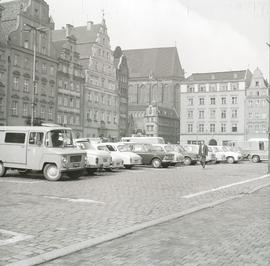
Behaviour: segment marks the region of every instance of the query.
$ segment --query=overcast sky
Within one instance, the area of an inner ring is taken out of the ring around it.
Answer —
[[[67,0],[46,0],[50,6],[50,11],[56,24],[56,28],[60,28],[69,22],[75,26],[84,25],[89,19],[96,23],[100,23],[102,18],[102,9],[105,9],[105,17],[111,42],[112,49],[119,45],[124,49],[172,46],[177,46],[181,63],[186,72],[186,76],[195,72],[202,72],[236,70],[250,68],[251,72],[258,66],[268,78],[269,51],[265,43],[269,41],[270,30],[268,14],[269,14],[269,0]]]

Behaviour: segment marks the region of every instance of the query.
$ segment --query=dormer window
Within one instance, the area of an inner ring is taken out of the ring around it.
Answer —
[[[256,81],[255,84],[256,87],[259,87],[259,81]]]

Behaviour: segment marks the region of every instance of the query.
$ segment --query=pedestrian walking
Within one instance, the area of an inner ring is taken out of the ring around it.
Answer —
[[[203,140],[202,142],[201,140],[199,148],[199,152],[198,153],[200,158],[200,162],[203,168],[205,168],[206,162],[206,157],[208,154],[208,147]]]

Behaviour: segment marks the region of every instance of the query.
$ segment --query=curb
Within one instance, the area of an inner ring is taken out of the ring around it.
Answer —
[[[88,240],[78,243],[62,248],[39,255],[31,258],[8,264],[5,266],[31,266],[36,265],[50,261],[55,259],[61,257],[77,252],[84,249],[99,245],[103,243],[111,241],[117,239],[144,229],[177,219],[196,212],[206,209],[211,208],[224,203],[231,200],[240,198],[247,194],[253,193],[270,185],[270,183],[263,185],[259,186],[250,191],[246,193],[237,195],[220,200],[210,203],[200,205],[181,212],[170,215],[147,222],[142,223],[138,225],[132,226],[128,228],[116,231],[117,232],[107,234],[103,236]]]

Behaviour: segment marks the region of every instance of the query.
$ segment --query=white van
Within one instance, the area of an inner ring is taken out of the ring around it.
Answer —
[[[0,177],[4,176],[8,168],[19,170],[19,172],[25,172],[29,170],[38,171],[42,171],[46,179],[50,181],[59,181],[65,172],[71,177],[79,177],[82,173],[84,169],[86,161],[86,152],[76,149],[73,143],[72,130],[68,128],[57,126],[25,127],[23,126],[0,126]]]
[[[156,144],[165,144],[165,142],[163,138],[161,137],[122,137],[121,140],[121,142],[126,142],[139,143]]]

